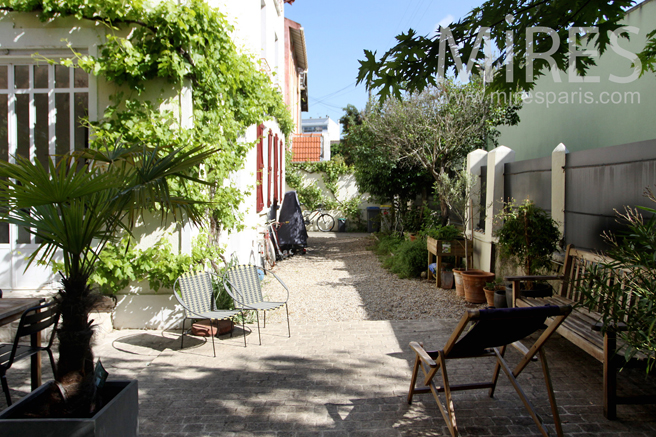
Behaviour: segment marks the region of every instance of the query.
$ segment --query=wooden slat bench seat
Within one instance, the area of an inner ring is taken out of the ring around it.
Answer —
[[[617,369],[626,363],[624,357],[617,353],[616,332],[608,332],[604,334],[600,331],[601,314],[576,305],[582,301],[583,297],[577,290],[579,285],[583,284],[585,272],[593,264],[597,264],[603,260],[600,256],[590,252],[574,248],[572,244],[567,247],[563,267],[563,274],[558,276],[512,276],[504,278],[512,284],[511,306],[523,307],[540,306],[550,304],[560,306],[571,305],[575,308],[570,315],[560,326],[556,331],[561,335],[599,361],[603,363],[603,412],[605,417],[609,419],[616,419],[616,405],[621,404],[656,404],[656,396],[622,397],[617,396]],[[528,280],[555,280],[560,281],[560,286],[551,297],[539,298],[521,296],[519,284]]]

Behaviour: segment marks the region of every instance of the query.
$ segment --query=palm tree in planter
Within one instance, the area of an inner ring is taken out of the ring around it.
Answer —
[[[50,160],[47,169],[37,161],[33,162],[17,156],[14,163],[0,162],[0,201],[4,206],[0,219],[24,228],[36,236],[40,246],[28,257],[28,267],[34,262],[49,263],[56,257],[63,257],[64,270],[60,272],[62,288],[56,298],[61,308],[61,320],[57,334],[59,341],[59,356],[55,379],[57,383],[51,387],[51,401],[45,414],[51,417],[68,417],[87,416],[95,410],[94,361],[91,345],[93,329],[89,314],[99,295],[91,290],[89,281],[100,252],[109,242],[115,242],[120,230],[129,232],[138,217],[147,209],[162,211],[162,221],[170,213],[175,220],[183,218],[197,224],[201,221],[200,211],[187,199],[172,196],[169,185],[174,178],[183,185],[189,180],[201,182],[192,176],[192,171],[214,151],[201,146],[185,149],[172,149],[141,145],[129,146],[117,142],[96,150],[89,149],[64,155],[56,165]]]

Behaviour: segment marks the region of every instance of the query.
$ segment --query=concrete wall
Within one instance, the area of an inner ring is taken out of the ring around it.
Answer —
[[[337,195],[337,199],[341,201],[345,201],[358,197],[360,200],[360,216],[366,226],[366,208],[369,206],[378,206],[380,205],[369,202],[369,195],[366,193],[360,193],[356,183],[354,175],[344,175],[339,177],[337,184],[338,190]],[[318,173],[309,173],[301,171],[304,185],[315,185],[321,189],[325,196],[332,197],[332,193],[326,188],[322,175]],[[336,222],[333,231],[338,231],[337,218],[345,218],[344,212],[337,210],[327,211],[335,218]],[[347,229],[352,230],[356,226],[347,219]],[[308,227],[308,231],[317,231],[316,224],[314,223]],[[286,185],[286,191],[295,189]]]
[[[611,48],[604,55],[597,59],[598,66],[590,69],[586,77],[569,79],[567,73],[557,72],[558,84],[549,72],[538,80],[532,94],[532,99],[526,101],[519,113],[521,120],[517,126],[500,128],[501,134],[498,142],[515,150],[517,161],[541,157],[548,157],[556,144],[564,143],[571,152],[629,143],[656,138],[656,124],[652,121],[656,108],[656,75],[647,72],[642,78],[624,80],[628,83],[616,83],[630,77],[634,73],[628,53],[619,54]],[[647,1],[632,9],[625,17],[624,23],[637,33],[631,33],[631,40],[619,39],[617,46],[630,53],[639,53],[644,46],[647,33],[656,28],[656,1]]]
[[[494,234],[501,223],[495,219],[506,201],[512,198],[520,204],[524,199],[531,199],[539,206],[548,211],[563,235],[564,245],[573,244],[577,247],[590,250],[604,250],[606,246],[601,234],[606,231],[616,232],[619,228],[616,211],[623,212],[625,205],[634,208],[639,206],[654,207],[653,203],[643,196],[645,188],[653,189],[656,182],[656,140],[651,140],[571,153],[563,143],[553,148],[550,159],[541,158],[515,162],[515,152],[503,146],[488,152],[477,150],[468,155],[468,167],[472,175],[479,175],[482,164],[487,166],[487,180],[485,208],[485,230],[474,232],[474,267],[493,272],[499,265],[495,261],[495,245],[498,241]]]

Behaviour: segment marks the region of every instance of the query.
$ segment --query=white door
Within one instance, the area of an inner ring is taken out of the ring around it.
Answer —
[[[0,66],[0,159],[13,162],[16,156],[28,157],[32,162],[40,161],[45,167],[48,160],[69,151],[86,147],[88,143],[88,128],[80,122],[88,114],[89,77],[82,69],[57,65],[21,63],[8,63]],[[38,246],[36,238],[25,229],[0,222],[0,288],[4,290],[36,290],[49,287],[53,279],[50,268],[34,264],[25,272],[26,259]]]

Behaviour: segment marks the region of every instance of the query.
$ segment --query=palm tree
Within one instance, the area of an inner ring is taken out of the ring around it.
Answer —
[[[29,257],[28,267],[34,262],[49,263],[55,258],[63,257],[64,269],[60,271],[62,288],[56,298],[61,307],[62,317],[57,333],[59,341],[59,356],[55,379],[58,383],[51,389],[54,402],[49,415],[68,416],[89,413],[95,406],[95,393],[93,377],[94,361],[91,345],[93,329],[89,314],[98,296],[90,287],[89,281],[100,252],[107,243],[114,242],[121,230],[129,232],[138,217],[147,209],[161,211],[163,221],[169,213],[176,221],[184,218],[196,224],[201,223],[200,209],[187,199],[171,196],[170,181],[176,180],[183,185],[190,180],[202,182],[192,176],[193,170],[212,153],[217,152],[201,146],[189,149],[172,149],[144,146],[126,146],[119,142],[96,150],[86,150],[65,155],[55,164],[50,160],[47,167],[17,156],[14,163],[0,162],[0,201],[4,208],[0,215],[0,220],[23,227],[36,236],[39,246]]]

